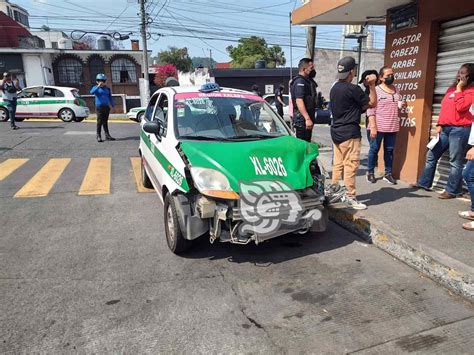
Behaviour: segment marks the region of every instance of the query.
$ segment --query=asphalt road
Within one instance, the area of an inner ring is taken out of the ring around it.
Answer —
[[[210,245],[207,239],[198,240],[193,250],[181,257],[170,254],[165,243],[161,202],[153,192],[137,192],[130,157],[137,157],[138,127],[133,123],[111,123],[111,132],[119,141],[99,143],[95,142],[94,123],[22,122],[20,131],[10,131],[7,123],[0,123],[0,164],[11,159],[29,159],[0,182],[0,307],[0,353],[348,353],[471,353],[474,346],[474,307],[383,252],[358,240],[354,235],[331,223],[326,233],[282,237],[257,246]],[[110,189],[100,194],[78,195],[90,162],[93,157],[110,158]],[[43,171],[34,188],[24,188],[41,169]],[[37,196],[48,183],[50,187],[44,197]],[[60,172],[51,160],[66,164]],[[21,191],[28,197],[14,197]]]

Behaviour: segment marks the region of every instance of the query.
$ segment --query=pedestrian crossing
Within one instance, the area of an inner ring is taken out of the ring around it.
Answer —
[[[153,192],[152,189],[145,188],[141,182],[141,157],[130,157],[128,164],[114,164],[112,157],[89,157],[86,171],[77,168],[78,159],[64,158],[52,158],[46,161],[39,169],[32,168],[26,163],[32,163],[34,159],[18,158],[7,159],[0,163],[0,189],[2,189],[2,197],[10,196],[14,198],[36,198],[49,196],[65,175],[73,176],[77,171],[84,176],[80,176],[81,182],[73,187],[73,191],[68,190],[79,197],[107,195],[116,192],[111,190],[112,174],[119,174],[121,180],[134,180],[128,184],[119,184],[122,189],[126,186],[134,187],[135,191],[139,193]],[[22,186],[15,186],[17,181],[23,181]],[[74,169],[67,174],[68,169]],[[39,164],[30,164],[35,167]],[[24,178],[18,180],[18,176]]]

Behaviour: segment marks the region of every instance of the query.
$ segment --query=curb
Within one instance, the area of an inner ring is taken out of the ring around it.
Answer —
[[[329,216],[332,221],[350,231],[401,261],[421,272],[433,280],[441,284],[471,302],[474,302],[474,268],[473,268],[438,251],[420,244],[416,245],[412,245],[408,243],[393,230],[382,222],[374,222],[370,221],[363,216],[357,216],[354,211],[337,208],[329,208]]]

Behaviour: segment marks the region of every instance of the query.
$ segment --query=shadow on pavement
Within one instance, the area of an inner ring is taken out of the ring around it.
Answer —
[[[413,198],[432,198],[428,196],[416,194],[417,190],[410,188],[381,187],[381,189],[364,194],[358,195],[357,198],[359,201],[363,202],[368,206],[383,205],[381,204],[392,202],[406,197]]]
[[[132,136],[128,137],[116,137],[116,141],[139,141],[140,137],[138,136]]]
[[[209,244],[209,240],[206,235],[195,241],[190,251],[181,255],[181,257],[192,259],[204,259],[215,260],[226,259],[230,262],[239,263],[252,263],[258,266],[264,267],[299,258],[309,255],[322,253],[343,247],[356,241],[362,241],[357,236],[344,230],[333,223],[329,223],[327,232],[321,233],[309,233],[305,235],[290,234],[266,241],[258,245],[251,243],[247,245],[238,245],[227,243],[221,243],[217,241],[213,244]]]

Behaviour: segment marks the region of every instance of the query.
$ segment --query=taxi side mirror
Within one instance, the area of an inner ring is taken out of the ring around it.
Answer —
[[[153,122],[148,122],[144,123],[143,128],[144,131],[148,133],[159,135],[162,133],[161,124],[159,121],[151,121]]]

